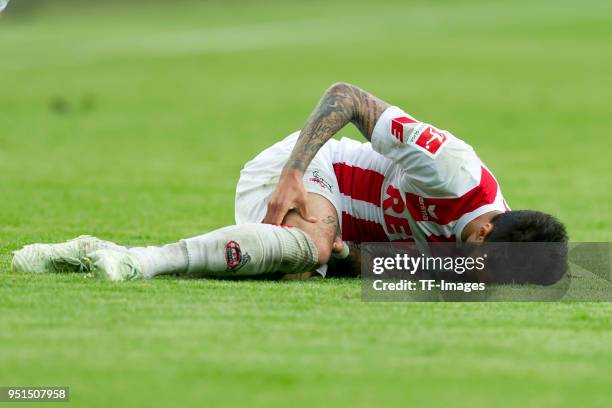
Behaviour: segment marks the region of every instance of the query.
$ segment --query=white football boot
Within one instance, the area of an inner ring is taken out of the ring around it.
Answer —
[[[125,251],[110,249],[102,249],[88,254],[87,257],[93,268],[92,270],[98,278],[114,281],[121,281],[143,279],[142,267],[134,256]]]
[[[86,255],[91,252],[105,248],[126,249],[112,242],[99,239],[91,236],[83,235],[63,243],[47,244],[35,244],[27,245],[19,250],[13,252],[12,269],[15,272],[45,273],[56,272],[87,272],[91,270],[91,265]]]

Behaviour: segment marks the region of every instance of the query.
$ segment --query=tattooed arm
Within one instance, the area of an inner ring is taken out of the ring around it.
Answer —
[[[267,213],[263,222],[276,225],[281,224],[288,211],[295,208],[306,221],[316,222],[315,218],[310,216],[307,207],[307,197],[302,180],[303,175],[312,160],[321,147],[349,122],[354,124],[360,131],[366,139],[370,140],[376,121],[389,105],[381,100],[354,85],[343,83],[338,83],[333,85],[325,92],[316,108],[311,114],[301,132],[289,159],[284,167],[276,190],[273,194],[269,203]]]
[[[354,85],[343,83],[338,83],[331,86],[324,94],[316,108],[311,114],[301,132],[297,142],[284,169],[295,169],[304,172],[322,145],[335,135],[340,129],[350,122],[357,127],[366,139],[370,140],[376,121],[389,105],[372,95]]]

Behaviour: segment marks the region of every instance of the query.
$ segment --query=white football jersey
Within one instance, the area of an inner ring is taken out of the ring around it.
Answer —
[[[425,123],[420,122],[396,107],[390,107],[381,115],[374,128],[371,143],[362,143],[345,138],[330,141],[331,156],[340,194],[342,239],[352,242],[414,242],[418,243],[461,241],[461,233],[466,224],[480,215],[495,210],[504,212],[509,210],[496,180],[476,154],[471,146],[446,131]]]

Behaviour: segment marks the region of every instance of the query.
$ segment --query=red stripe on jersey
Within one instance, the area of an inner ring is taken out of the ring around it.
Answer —
[[[351,166],[345,163],[334,163],[333,165],[339,187],[340,192],[355,199],[368,202],[380,207],[381,203],[381,191],[384,180],[384,175],[375,171],[354,166]]]
[[[389,239],[386,234],[382,225],[378,223],[354,217],[346,212],[342,212],[342,239],[348,241],[356,243],[367,242],[389,242]]]
[[[423,197],[410,193],[406,192],[406,205],[413,218],[417,221],[430,221],[438,224],[443,225],[456,220],[465,214],[475,210],[484,205],[494,203],[498,189],[497,183],[491,173],[482,165],[480,184],[460,197],[456,198],[429,198]]]

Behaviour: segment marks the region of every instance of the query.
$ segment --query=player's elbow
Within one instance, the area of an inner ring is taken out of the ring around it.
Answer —
[[[341,94],[345,94],[351,90],[355,86],[351,84],[346,82],[336,82],[329,87],[326,92],[328,94],[336,95]]]

